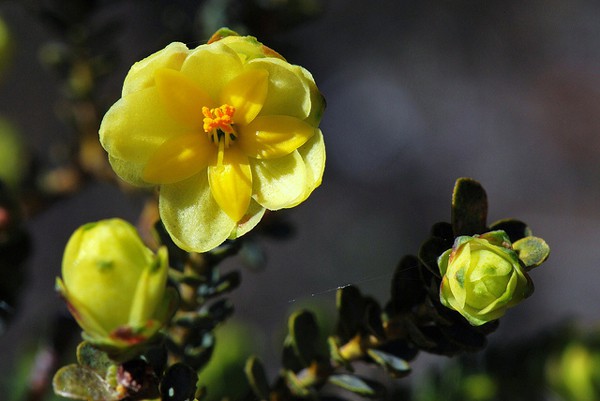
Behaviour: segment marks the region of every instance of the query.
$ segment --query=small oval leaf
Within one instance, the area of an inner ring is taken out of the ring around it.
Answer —
[[[113,389],[109,385],[103,378],[90,368],[76,364],[72,364],[63,367],[57,371],[52,381],[54,392],[58,395],[69,398],[84,400],[101,401],[110,401],[119,399],[118,393]]]
[[[289,333],[290,343],[299,359],[305,367],[311,364],[311,362],[320,358],[326,349],[325,345],[320,343],[319,328],[314,314],[307,310],[301,310],[293,313],[289,320]]]
[[[254,393],[259,399],[264,400],[269,400],[270,389],[264,366],[259,359],[253,356],[247,360],[245,367],[245,372],[251,387]]]
[[[533,236],[529,236],[517,241],[513,244],[513,248],[517,253],[520,259],[526,267],[530,269],[538,266],[548,258],[550,251],[548,244],[543,239]]]
[[[527,224],[521,221],[514,219],[505,219],[494,222],[490,226],[490,231],[494,231],[501,230],[505,232],[513,243],[519,240],[532,234]]]
[[[455,236],[480,234],[486,231],[487,209],[487,195],[480,183],[470,178],[459,178],[455,184],[452,199],[452,206],[451,221]]]
[[[370,381],[368,381],[357,376],[346,374],[331,375],[328,380],[332,384],[359,395],[370,398],[379,398],[382,394],[383,390],[382,386]]]
[[[392,377],[397,378],[405,376],[409,374],[411,370],[410,364],[403,359],[399,358],[395,356],[379,350],[373,349],[369,349],[367,352],[372,359],[378,364],[384,368]]]
[[[90,368],[103,377],[110,366],[114,364],[113,362],[106,353],[94,347],[87,341],[82,341],[77,348],[77,359],[79,364]]]
[[[169,368],[165,373],[160,384],[160,390],[163,401],[189,401],[193,400],[195,396],[198,377],[195,371],[188,365],[181,363],[176,363]]]
[[[339,316],[338,323],[336,329],[336,333],[340,338],[342,342],[347,342],[356,335],[363,322],[366,307],[364,299],[359,289],[351,285],[338,289],[336,302]]]

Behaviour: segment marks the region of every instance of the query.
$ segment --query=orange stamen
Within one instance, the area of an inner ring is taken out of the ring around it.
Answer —
[[[204,125],[203,126],[205,132],[209,133],[214,130],[219,129],[226,133],[233,133],[234,131],[232,127],[233,122],[232,118],[235,111],[235,107],[225,104],[217,108],[210,109],[207,107],[202,107],[202,112],[205,117],[203,120]]]

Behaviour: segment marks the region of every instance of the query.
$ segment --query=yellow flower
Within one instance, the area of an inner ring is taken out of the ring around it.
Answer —
[[[100,130],[100,139],[109,156],[112,167],[121,178],[135,185],[159,185],[159,211],[166,228],[177,245],[188,251],[204,252],[218,246],[225,240],[243,235],[258,223],[265,211],[293,207],[304,201],[321,182],[325,160],[325,149],[322,134],[318,127],[324,106],[324,101],[308,71],[285,61],[280,55],[249,36],[242,37],[223,28],[206,44],[190,50],[182,43],[172,43],[162,50],[133,65],[125,80],[121,97],[105,115]]]
[[[83,330],[84,338],[95,345],[115,352],[140,345],[151,339],[166,322],[174,301],[173,293],[166,289],[168,266],[166,249],[162,247],[156,255],[143,244],[134,227],[121,219],[110,219],[84,225],[74,232],[68,242],[63,256],[62,279],[57,278],[57,288],[67,303],[71,312]]]

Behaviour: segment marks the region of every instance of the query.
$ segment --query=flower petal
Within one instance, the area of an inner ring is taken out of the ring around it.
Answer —
[[[298,148],[298,151],[304,161],[306,168],[307,177],[306,192],[304,198],[300,202],[304,201],[312,192],[315,189],[321,184],[324,171],[326,158],[325,145],[322,133],[320,129],[316,129],[314,135],[305,144]]]
[[[226,240],[237,225],[221,208],[213,198],[208,182],[208,174],[198,174],[188,179],[174,184],[162,185],[159,196],[159,210],[162,221],[173,240],[179,247],[187,251],[200,252],[205,252],[216,247]]]
[[[303,120],[316,127],[319,125],[326,105],[325,99],[318,89],[311,73],[303,67],[294,65],[294,71],[303,78],[310,91],[311,108],[308,117]]]
[[[282,60],[274,58],[256,58],[247,63],[247,69],[255,69],[266,70],[269,74],[269,79],[268,96],[262,110],[261,115],[286,115],[304,119],[308,117],[311,111],[311,106],[310,89],[306,82],[293,71],[293,66]]]
[[[178,42],[173,42],[163,49],[149,56],[142,60],[137,62],[132,66],[125,79],[122,92],[122,97],[135,92],[154,85],[154,70],[161,68],[168,68],[176,70],[180,69],[189,52],[188,48],[185,44]]]
[[[234,239],[239,237],[245,234],[254,228],[260,221],[265,213],[265,208],[260,205],[253,199],[251,199],[250,204],[246,213],[241,220],[238,221],[237,225],[231,233],[229,238]]]
[[[159,98],[156,87],[151,87],[131,94],[117,101],[109,110],[104,117],[99,131],[100,141],[112,160],[121,160],[120,171],[116,171],[121,177],[129,182],[135,183],[133,175],[128,173],[129,178],[122,174],[127,169],[126,164],[131,162],[132,170],[141,172],[139,167],[145,165],[150,156],[169,138],[190,131],[187,127],[174,120],[165,109]]]
[[[203,123],[202,107],[205,106],[210,108],[215,106],[214,102],[207,93],[194,82],[179,71],[164,68],[160,69],[155,72],[155,79],[159,94],[164,106],[173,117],[190,128],[202,129]]]
[[[136,163],[126,160],[119,159],[109,155],[108,157],[110,165],[114,171],[121,179],[130,184],[135,186],[142,187],[146,187],[153,186],[153,184],[147,183],[142,179],[145,163]]]
[[[152,264],[144,269],[138,280],[129,315],[128,325],[135,327],[144,327],[154,316],[155,312],[159,305],[163,300],[168,273],[168,257],[166,247],[161,247],[158,251]]]
[[[252,193],[252,174],[247,157],[234,147],[226,150],[224,159],[222,164],[208,166],[208,174],[211,191],[216,202],[234,221],[238,222],[245,214],[248,209]]]
[[[143,180],[149,183],[162,184],[168,184],[184,180],[198,173],[207,167],[216,154],[216,148],[210,141],[207,136],[202,133],[191,133],[182,135],[169,139],[159,147],[149,159],[143,171]]]
[[[309,140],[315,133],[315,129],[308,124],[297,118],[288,116],[279,115],[277,116],[260,116],[255,119],[248,125],[238,127],[239,136],[238,140],[240,147],[248,157],[269,159],[276,158],[290,154]]]
[[[254,119],[262,109],[267,94],[268,84],[268,72],[264,70],[250,70],[239,75],[228,83],[221,93],[220,100],[221,104],[228,104],[234,106],[236,110],[233,119],[236,124],[246,125]]]
[[[221,91],[226,85],[231,80],[242,72],[242,64],[239,58],[234,51],[219,42],[216,42],[210,45],[203,45],[191,51],[189,55],[182,65],[181,72],[197,84],[196,85],[206,91],[211,98],[217,100]]]
[[[59,277],[56,280],[56,288],[67,303],[67,307],[82,329],[95,338],[100,338],[107,337],[109,333],[108,330],[99,323],[97,316],[75,297],[72,296],[68,291],[63,281]]]
[[[295,151],[288,155],[280,158],[269,160],[254,159],[251,164],[253,180],[253,189],[254,197],[259,204],[270,210],[276,210],[293,206],[297,204],[299,199],[303,198],[306,191],[306,179],[307,177],[305,164],[298,152]]]
[[[454,260],[450,259],[448,269],[445,276],[449,278],[448,279],[450,290],[454,296],[457,304],[460,308],[464,308],[466,301],[467,291],[464,284],[468,284],[467,279],[469,272],[468,270],[470,265],[470,243],[465,243],[454,255]]]

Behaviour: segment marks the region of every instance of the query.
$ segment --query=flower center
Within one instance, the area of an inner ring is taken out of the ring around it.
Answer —
[[[213,143],[220,145],[223,143],[225,149],[230,146],[231,142],[236,140],[237,135],[233,127],[233,120],[232,118],[235,112],[235,107],[225,104],[217,108],[202,107],[202,112],[204,116],[203,123],[203,128]]]

